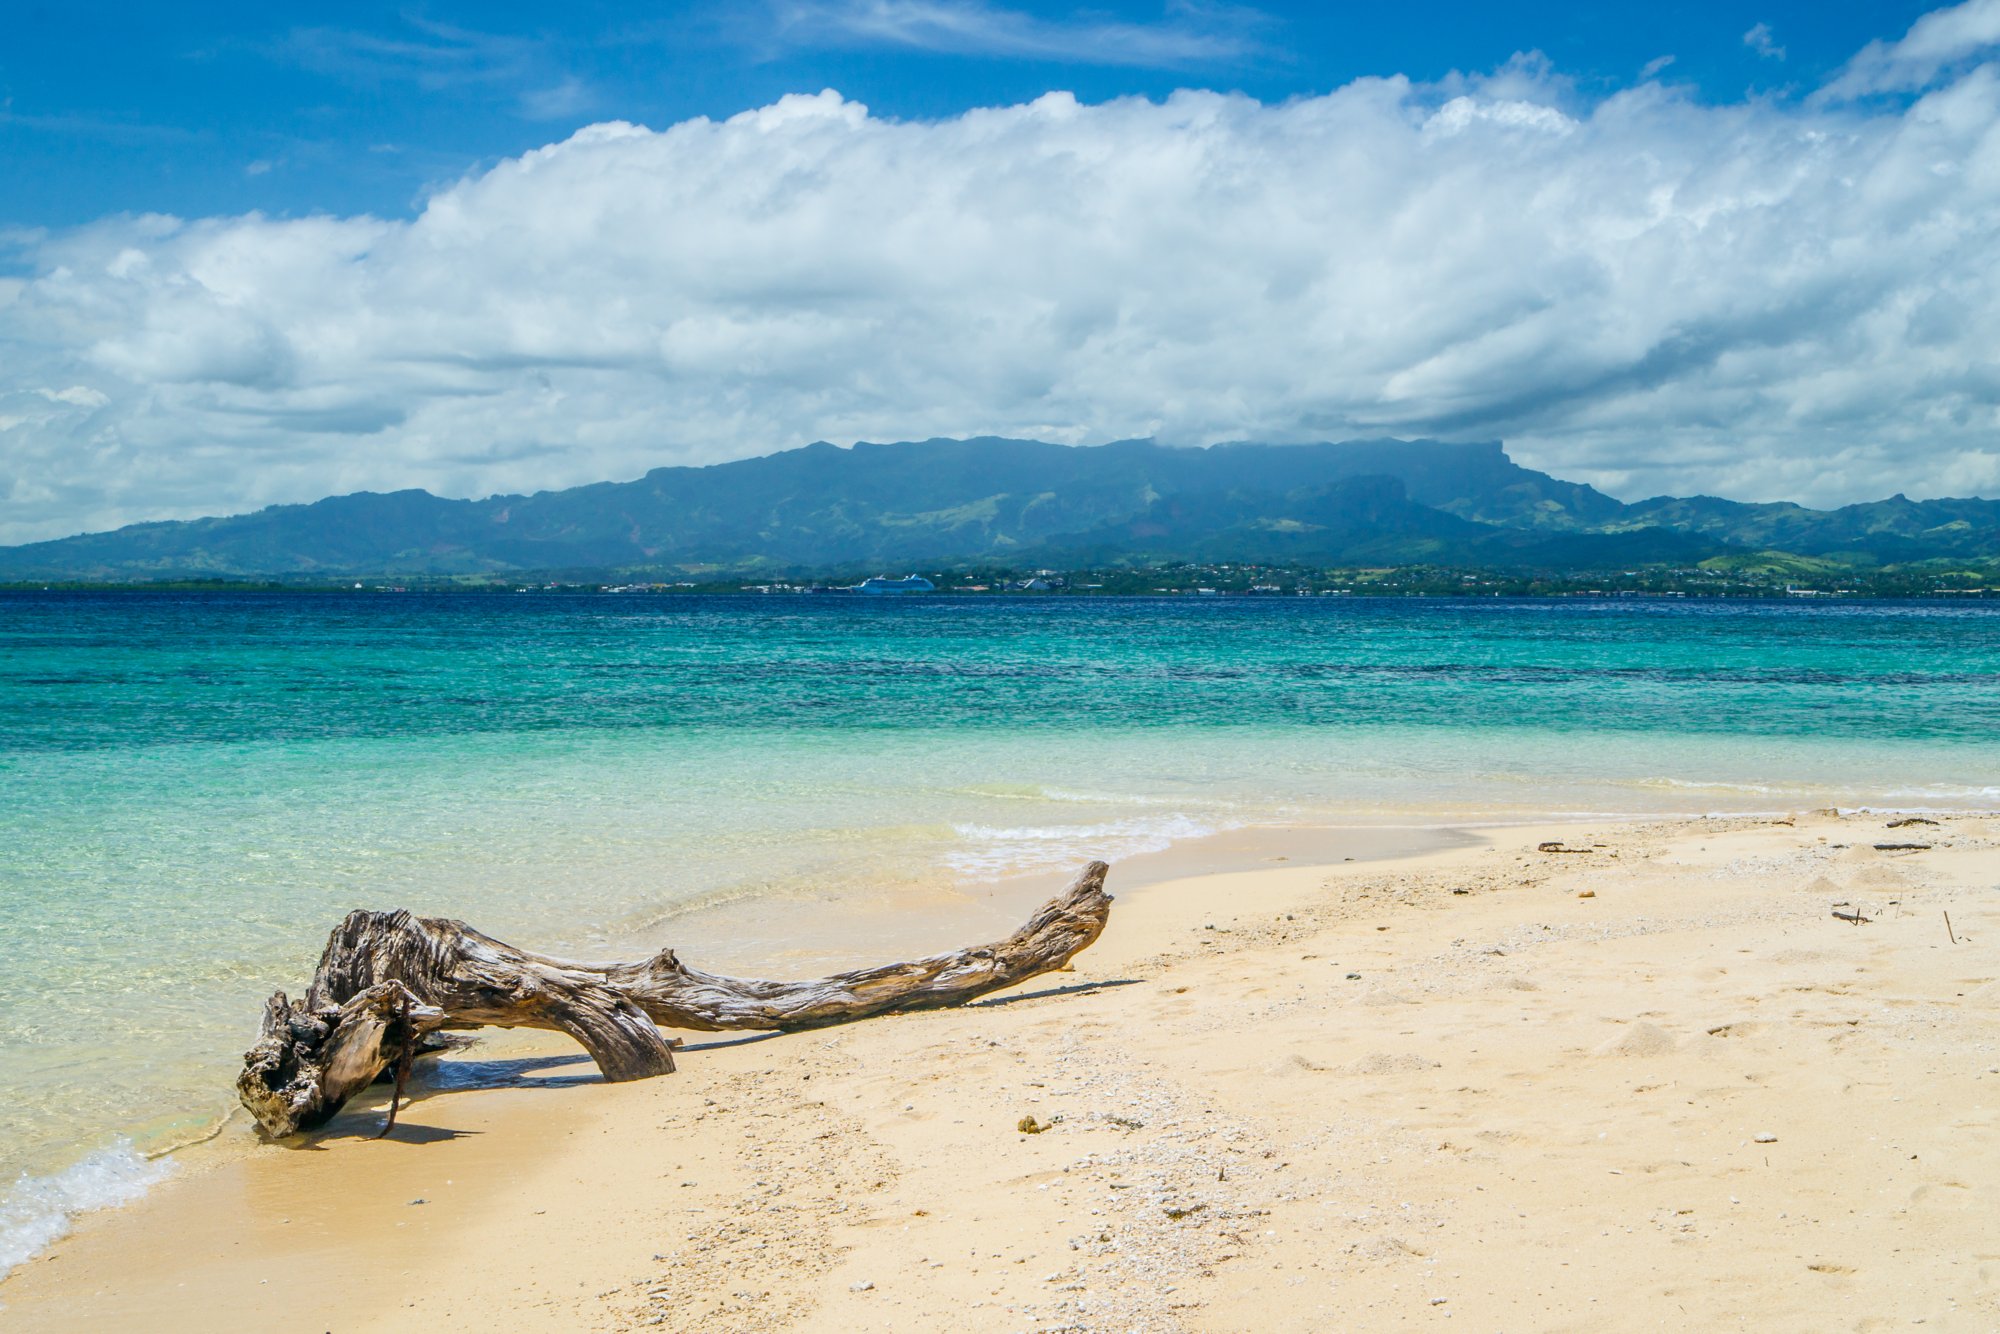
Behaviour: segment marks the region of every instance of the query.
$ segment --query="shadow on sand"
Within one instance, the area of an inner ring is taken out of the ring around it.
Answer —
[[[1113,988],[1139,984],[1142,979],[1124,978],[1078,983],[1009,995],[994,997],[970,1002],[962,1008],[987,1008],[998,1007],[1026,1001],[1067,996],[1086,995]]]
[[[397,1124],[385,1138],[395,1142],[421,1144],[447,1141],[478,1133],[424,1125],[407,1119],[412,1111],[442,1094],[483,1089],[513,1088],[558,1089],[603,1082],[587,1053],[579,1049],[574,1053],[479,1060],[426,1060],[418,1062],[409,1079]],[[364,1105],[359,1098],[322,1130],[302,1138],[297,1147],[312,1150],[332,1141],[377,1138],[387,1111],[386,1085],[377,1083]],[[960,1008],[992,1008],[1024,1001],[1083,995],[1138,983],[1140,979],[1123,978],[1080,983],[972,1001]],[[780,1032],[760,1032],[685,1045],[680,1051],[693,1053],[748,1046],[788,1035]],[[552,1074],[581,1065],[584,1069]]]

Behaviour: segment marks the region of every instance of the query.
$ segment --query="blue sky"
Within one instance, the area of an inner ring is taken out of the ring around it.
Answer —
[[[1665,73],[1718,100],[1810,90],[1870,39],[1897,35],[1929,6],[1900,0],[1751,0],[1747,3],[1546,3],[1104,4],[899,2],[634,3],[338,5],[70,3],[12,0],[0,31],[0,224],[63,227],[115,212],[409,214],[427,190],[482,164],[544,144],[594,120],[625,119],[659,128],[694,116],[725,117],[789,93],[834,88],[885,117],[936,118],[1067,89],[1087,102],[1196,87],[1243,91],[1265,102],[1327,92],[1363,75],[1405,74],[1420,82],[1498,67],[1516,52],[1542,51],[1585,97],[1632,83],[1650,62],[1672,57]]]
[[[1146,435],[1176,444],[1383,437],[1502,440],[1521,461],[1629,498],[1696,493],[1830,505],[1885,496],[2000,495],[2000,2],[1237,6],[1209,0],[1076,6],[1008,0],[774,0],[726,5],[88,7],[16,1],[0,13],[0,543],[406,486],[461,497],[566,486],[809,444],[995,433],[1083,445]]]

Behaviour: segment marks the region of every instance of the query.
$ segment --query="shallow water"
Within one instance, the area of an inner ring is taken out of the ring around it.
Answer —
[[[229,1077],[269,990],[303,981],[329,925],[350,907],[401,904],[554,949],[600,953],[672,939],[703,959],[788,972],[830,962],[806,928],[833,908],[920,916],[999,876],[1135,854],[1244,823],[1387,824],[1822,806],[2000,806],[2000,608],[1979,605],[1457,601],[720,598],[595,595],[38,595],[0,596],[0,1182],[31,1175],[0,1208],[0,1268],[86,1195],[139,1188],[124,1134],[142,1151],[200,1131],[229,1106]]]

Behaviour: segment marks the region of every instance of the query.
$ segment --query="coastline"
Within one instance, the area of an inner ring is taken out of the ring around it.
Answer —
[[[1986,1328],[2000,1312],[1999,1257],[1978,1234],[2000,1172],[2000,1037],[1991,1002],[2000,992],[2000,819],[1941,815],[1924,852],[1877,852],[1886,817],[1859,813],[1778,822],[1744,817],[1491,829],[1480,843],[1406,858],[1113,879],[1113,925],[1066,973],[971,1006],[777,1038],[694,1039],[676,1077],[607,1087],[559,1040],[508,1038],[442,1064],[385,1141],[372,1103],[348,1111],[308,1149],[188,1154],[184,1170],[133,1206],[99,1213],[0,1285],[10,1328],[207,1327],[216,1312],[350,1330],[500,1322],[511,1328],[928,1329],[949,1309],[957,1328],[1228,1329],[1250,1308],[1272,1329],[1411,1325],[1457,1316],[1509,1328],[1655,1324],[1677,1304],[1691,1322],[1779,1328],[1922,1317],[1945,1328]],[[1866,926],[1831,919],[1834,900],[1874,909]],[[1591,852],[1538,853],[1552,839]]]

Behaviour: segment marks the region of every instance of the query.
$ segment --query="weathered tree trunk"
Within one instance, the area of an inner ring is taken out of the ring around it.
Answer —
[[[660,1029],[789,1031],[815,1028],[890,1012],[955,1005],[1059,967],[1097,939],[1107,921],[1111,899],[1102,889],[1107,864],[1095,861],[1013,935],[994,944],[797,983],[736,979],[688,968],[667,948],[643,962],[599,964],[563,961],[517,949],[452,919],[417,917],[405,911],[351,913],[332,933],[305,997],[296,1003],[279,991],[267,1003],[261,1032],[236,1083],[242,1102],[268,1134],[278,1138],[323,1125],[354,1095],[437,1030],[490,1026],[543,1028],[567,1033],[584,1045],[607,1081],[632,1080],[672,1072],[674,1045]]]

